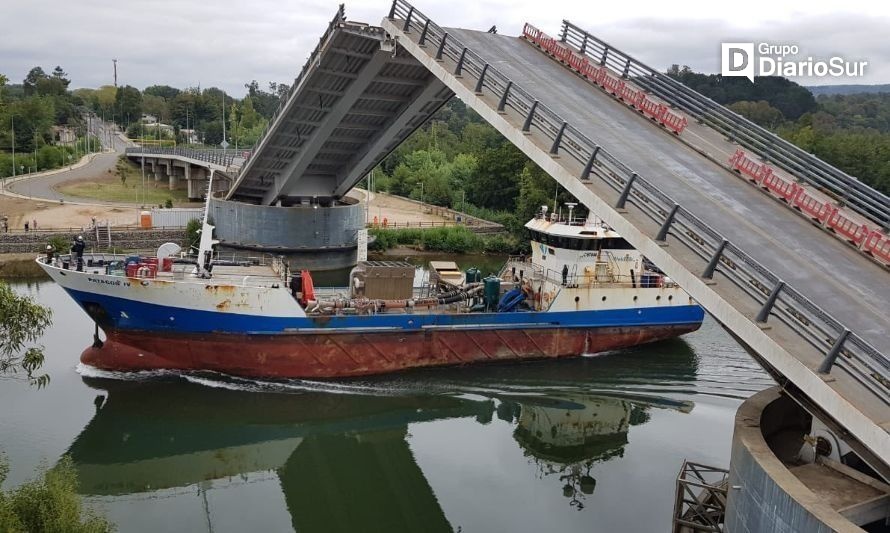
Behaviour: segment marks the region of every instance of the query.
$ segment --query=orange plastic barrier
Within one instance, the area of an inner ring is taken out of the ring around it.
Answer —
[[[595,83],[597,78],[600,74],[603,69],[598,65],[591,63],[588,61],[581,72],[582,75],[589,80]]]
[[[629,105],[634,108],[638,108],[645,97],[645,92],[641,89],[637,89],[629,85],[625,84],[622,89],[619,95],[620,99]]]
[[[571,68],[575,70],[582,74],[588,62],[587,58],[579,54],[572,51],[568,57],[567,61]]]
[[[602,84],[603,88],[608,92],[614,95],[619,95],[625,84],[623,80],[613,77],[608,74],[604,76]]]
[[[772,174],[771,168],[769,174],[764,176],[761,182],[761,186],[766,189],[773,192],[775,196],[785,201],[790,203],[796,195],[801,190],[800,186],[795,183],[787,181],[776,174]],[[767,166],[762,164],[762,167]]]
[[[864,240],[861,247],[866,253],[873,254],[874,249],[880,245],[886,236],[879,230],[872,230]]]
[[[865,224],[861,225],[847,218],[841,214],[839,210],[835,210],[828,219],[827,227],[858,247],[865,239],[869,234],[869,230]]]
[[[571,49],[566,45],[562,42],[553,40],[549,45],[549,49],[554,56],[561,61],[567,63],[569,56],[573,53]]]
[[[757,162],[749,158],[743,150],[737,149],[735,153],[729,158],[729,163],[732,168],[740,173],[748,176],[750,180],[756,183],[760,183],[764,180],[770,178],[773,174],[772,168],[767,165]]]
[[[833,207],[814,198],[809,195],[802,189],[793,202],[793,206],[802,212],[807,214],[812,219],[823,224],[832,213]]]
[[[890,265],[890,238],[882,240],[884,241],[878,243],[871,249],[869,253],[880,260],[886,265]]]
[[[608,74],[608,69],[603,66],[591,63],[587,57],[566,44],[550,37],[546,34],[529,23],[525,23],[523,30],[523,36],[529,41],[538,45],[547,53],[568,66],[619,99],[651,118],[667,129],[678,135],[684,131],[688,124],[688,119],[674,112],[670,111],[668,106],[647,96],[644,90],[628,84],[622,79]]]
[[[660,121],[665,112],[669,108],[665,105],[655,101],[647,96],[643,98],[638,107],[639,111],[656,122]]]
[[[678,136],[684,130],[688,123],[687,119],[670,111],[666,111],[659,122]]]

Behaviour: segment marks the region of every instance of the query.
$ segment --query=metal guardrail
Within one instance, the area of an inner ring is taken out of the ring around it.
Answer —
[[[825,356],[819,372],[827,375],[835,364],[839,366],[886,404],[890,405],[890,359],[798,291],[791,287],[750,256],[617,158],[601,147],[482,58],[404,0],[394,0],[388,17],[402,25],[404,31],[418,31],[419,41],[439,59],[449,58],[456,66],[455,73],[473,82],[477,93],[489,93],[498,99],[497,109],[504,112],[508,107],[524,118],[523,131],[537,130],[551,143],[550,154],[569,157],[584,165],[580,180],[600,179],[618,193],[617,209],[632,204],[661,227],[655,240],[664,241],[669,233],[706,262],[702,277],[711,279],[717,269],[762,307],[756,320],[763,323],[774,315]]]
[[[886,229],[890,229],[890,198],[849,175],[679,82],[671,77],[648,66],[564,19],[560,40],[574,46],[591,60],[618,73],[654,94],[673,106],[681,109],[700,122],[709,126],[754,152],[764,160],[772,162],[797,177],[820,188],[859,213]]]
[[[225,150],[219,149],[202,149],[180,148],[176,147],[172,148],[152,147],[129,147],[125,149],[125,154],[129,156],[148,155],[176,155],[226,167],[230,166],[237,158],[244,158],[244,151]]]

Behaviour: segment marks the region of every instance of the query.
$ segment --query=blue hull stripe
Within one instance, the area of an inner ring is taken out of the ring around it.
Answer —
[[[98,304],[105,310],[114,329],[184,333],[198,333],[219,332],[239,334],[254,333],[259,334],[298,333],[302,330],[314,334],[333,332],[347,328],[366,331],[418,330],[423,329],[478,329],[487,325],[499,329],[629,327],[698,324],[703,320],[704,310],[696,305],[679,305],[650,308],[633,308],[592,311],[478,313],[466,314],[385,314],[366,316],[329,316],[308,318],[254,316],[221,312],[201,311],[160,305],[67,289],[68,293],[83,307],[88,303]]]

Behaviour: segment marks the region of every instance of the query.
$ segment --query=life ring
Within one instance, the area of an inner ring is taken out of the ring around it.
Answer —
[[[141,278],[145,278],[150,277],[151,269],[146,266],[144,266],[137,269],[137,277]]]

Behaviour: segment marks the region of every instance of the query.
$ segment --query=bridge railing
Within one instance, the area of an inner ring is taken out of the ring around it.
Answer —
[[[175,155],[226,167],[231,166],[236,159],[245,159],[249,158],[251,152],[242,150],[204,149],[197,149],[173,147],[174,148],[152,147],[129,147],[125,149],[125,154],[129,156],[152,155]]]
[[[673,78],[650,67],[568,21],[563,21],[561,40],[575,47],[590,60],[607,67],[656,95],[673,106],[681,109],[700,122],[713,128],[752,151],[766,161],[771,161],[793,175],[820,188],[854,210],[885,228],[890,228],[890,198],[840,170],[688,87]]]
[[[279,95],[279,104],[271,117],[262,133],[261,133],[255,146],[260,149],[267,135],[274,126],[280,115],[285,109],[290,98],[298,89],[336,27],[346,20],[345,13],[345,4],[340,4],[337,11],[331,21],[330,21],[326,30],[320,38],[318,43],[311,53],[295,80],[286,93]]]
[[[825,357],[818,372],[826,374],[837,364],[885,403],[890,404],[890,359],[798,291],[788,285],[765,267],[655,186],[539,101],[470,49],[404,0],[394,0],[388,17],[407,31],[417,32],[420,42],[438,59],[448,58],[455,66],[454,72],[474,84],[477,93],[488,93],[498,100],[498,111],[514,110],[523,119],[523,131],[538,130],[550,144],[550,154],[573,158],[584,167],[579,180],[600,179],[619,194],[615,208],[624,208],[629,202],[661,227],[655,239],[662,242],[671,234],[707,263],[701,277],[712,278],[717,270],[761,306],[756,322],[766,323],[771,315],[787,324]]]

